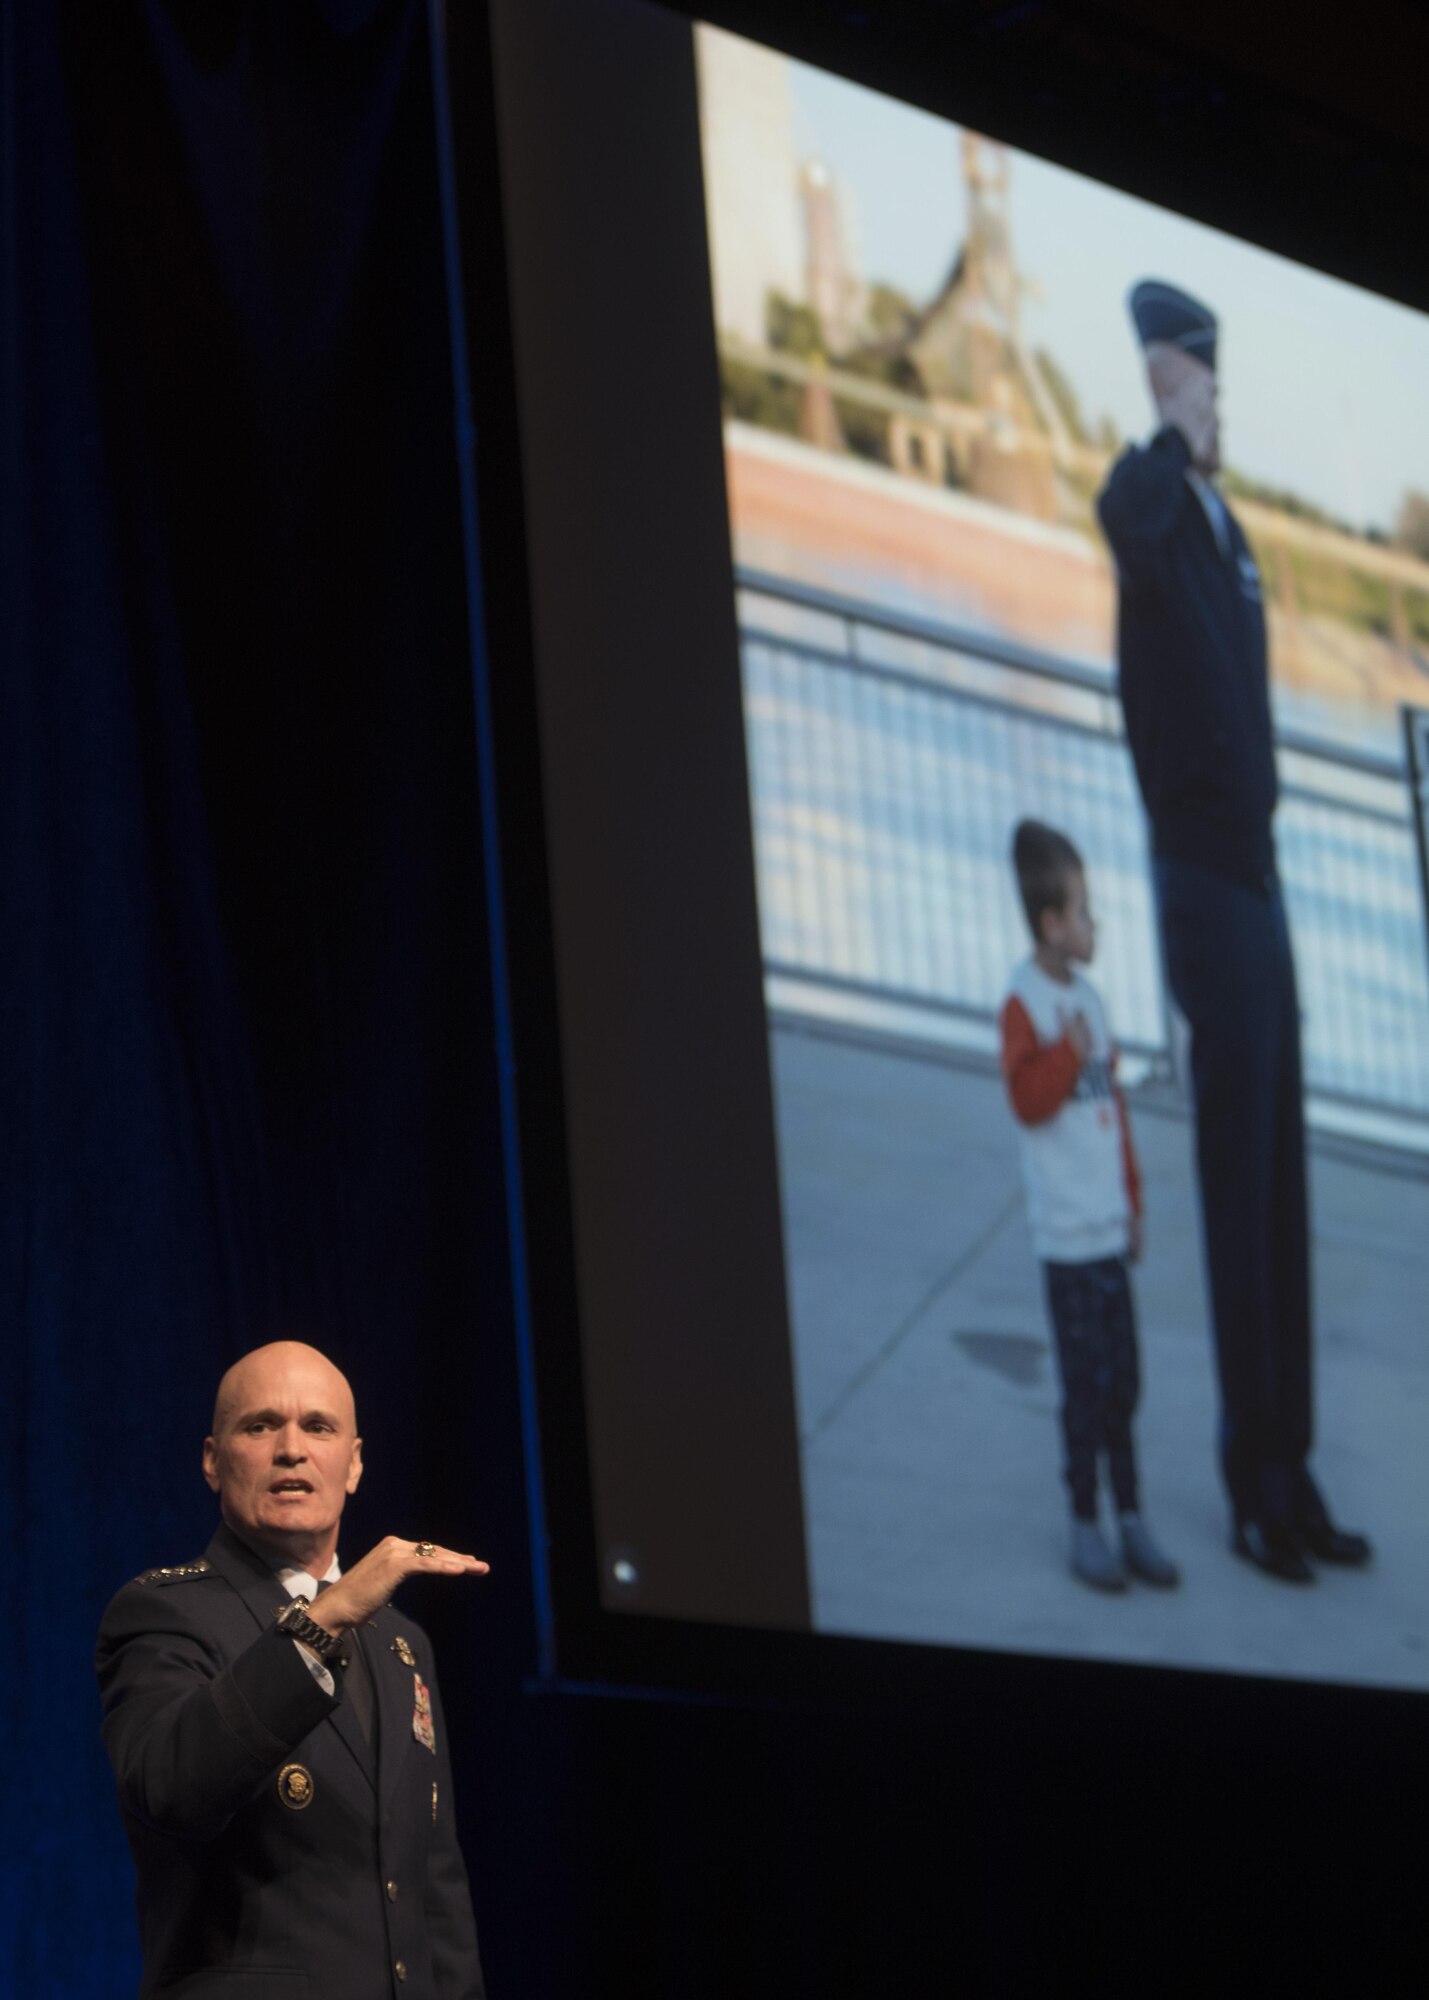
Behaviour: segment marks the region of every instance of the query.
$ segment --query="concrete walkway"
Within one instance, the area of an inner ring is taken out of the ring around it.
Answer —
[[[1013,1130],[995,1069],[980,1056],[931,1058],[784,1021],[772,1036],[815,1624],[828,1632],[1407,1687],[1429,1687],[1429,1177],[1425,1164],[1317,1141],[1311,1164],[1316,1250],[1318,1440],[1313,1466],[1339,1518],[1372,1534],[1378,1558],[1369,1573],[1322,1572],[1316,1587],[1298,1590],[1264,1578],[1231,1556],[1215,1456],[1216,1403],[1187,1115],[1176,1100],[1131,1099],[1147,1191],[1147,1254],[1136,1276],[1145,1387],[1136,1429],[1147,1517],[1184,1570],[1180,1591],[1098,1598],[1067,1575],[1056,1372],[1023,1207]]]

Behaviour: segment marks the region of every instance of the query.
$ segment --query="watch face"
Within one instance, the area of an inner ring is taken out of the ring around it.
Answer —
[[[277,1618],[277,1627],[289,1636],[300,1639],[323,1657],[327,1656],[336,1644],[336,1635],[329,1633],[308,1616],[308,1600],[299,1596],[289,1601],[287,1606],[280,1609]]]

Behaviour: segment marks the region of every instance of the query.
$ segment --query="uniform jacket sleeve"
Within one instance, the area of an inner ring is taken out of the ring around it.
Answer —
[[[1023,1003],[1014,995],[1005,1002],[1001,1017],[1001,1063],[1011,1106],[1020,1123],[1034,1126],[1054,1117],[1074,1091],[1081,1067],[1075,1048],[1065,1036],[1054,1042],[1041,1042]]]
[[[131,1583],[117,1594],[102,1622],[96,1661],[104,1710],[103,1734],[124,1808],[154,1830],[200,1840],[215,1838],[300,1742],[342,1699],[325,1694],[292,1642],[275,1631],[261,1632],[227,1665],[194,1614],[194,1594],[226,1587],[219,1582],[202,1579],[165,1586]]]
[[[428,1670],[437,1748],[434,1834],[429,1848],[425,1895],[425,1911],[436,1992],[445,2000],[486,2000],[467,1874],[458,1842],[445,1720],[435,1673],[429,1658]]]
[[[1157,433],[1145,447],[1132,446],[1115,463],[1097,502],[1101,523],[1124,581],[1152,571],[1188,497],[1185,475],[1191,463],[1189,447],[1179,429],[1169,425]]]

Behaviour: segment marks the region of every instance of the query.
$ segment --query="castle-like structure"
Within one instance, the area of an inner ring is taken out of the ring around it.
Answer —
[[[814,310],[826,360],[908,381],[925,412],[900,411],[889,420],[889,459],[898,472],[939,484],[948,482],[1046,520],[1057,516],[1057,466],[1069,442],[1062,415],[1021,335],[1021,306],[1026,287],[1016,267],[1010,219],[1010,168],[1006,148],[971,131],[962,134],[961,167],[967,221],[964,238],[938,294],[900,329],[877,336],[869,322],[870,293],[858,270],[840,190],[824,162],[796,159],[788,61],[779,54],[703,25],[698,31],[703,150],[717,329],[755,349],[766,347],[771,295]],[[837,449],[840,435],[831,389],[819,377],[805,391],[805,428],[812,441]]]

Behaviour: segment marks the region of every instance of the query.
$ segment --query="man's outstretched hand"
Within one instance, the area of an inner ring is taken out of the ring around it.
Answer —
[[[489,1564],[474,1557],[434,1544],[430,1554],[419,1553],[416,1543],[389,1535],[317,1598],[309,1613],[316,1622],[337,1635],[366,1622],[388,1601],[402,1582],[414,1574],[449,1575],[479,1575],[489,1573]]]

